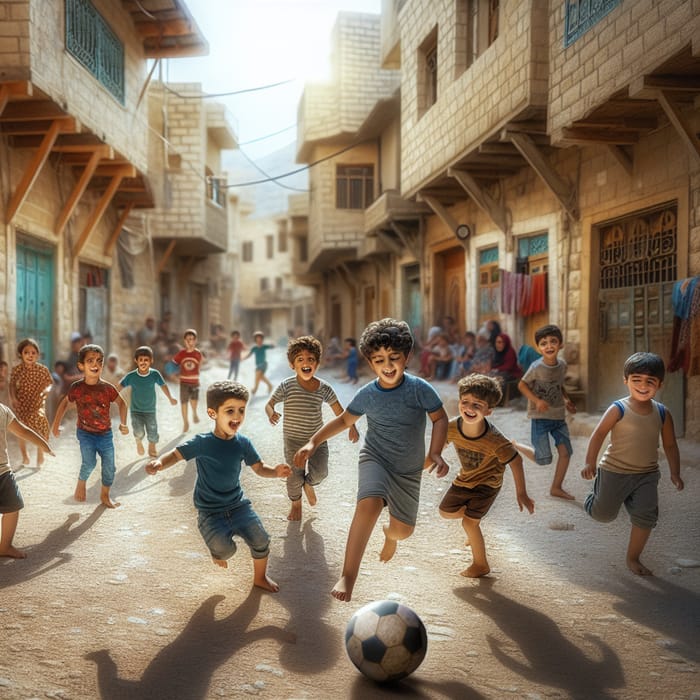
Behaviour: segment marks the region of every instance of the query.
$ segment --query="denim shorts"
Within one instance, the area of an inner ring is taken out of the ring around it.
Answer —
[[[231,510],[220,512],[212,512],[198,511],[198,524],[199,530],[212,556],[219,560],[229,560],[237,550],[236,543],[232,540],[234,535],[241,537],[248,546],[254,559],[261,559],[267,557],[269,553],[270,537],[264,528],[258,516],[253,509],[250,501],[244,500]]]
[[[552,463],[552,454],[549,437],[551,433],[556,448],[562,443],[565,447],[569,456],[573,453],[567,422],[564,420],[540,419],[532,419],[531,424],[531,439],[535,454],[535,460],[537,464],[544,465]]]
[[[98,454],[101,458],[101,483],[105,486],[111,486],[114,480],[116,468],[115,463],[115,453],[112,433],[111,429],[102,433],[93,433],[77,428],[76,435],[80,445],[81,457],[81,464],[79,476],[79,480],[86,481],[96,466]]]
[[[0,474],[0,513],[4,514],[17,512],[24,507],[24,502],[13,472],[8,471]]]
[[[156,412],[151,412],[145,413],[132,411],[131,416],[133,434],[136,440],[142,440],[145,434],[149,443],[157,443],[159,440],[158,428],[156,420]]]

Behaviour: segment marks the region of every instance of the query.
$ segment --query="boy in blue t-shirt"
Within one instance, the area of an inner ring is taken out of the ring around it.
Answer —
[[[153,359],[153,350],[148,346],[140,346],[135,350],[134,357],[137,367],[122,378],[119,384],[120,389],[131,386],[131,416],[133,432],[136,440],[136,446],[139,456],[144,454],[143,438],[146,434],[148,441],[148,454],[152,457],[157,457],[157,450],[156,446],[159,439],[158,428],[156,418],[156,399],[155,386],[160,386],[172,405],[176,405],[177,401],[172,395],[160,372],[152,367]]]
[[[213,383],[207,390],[207,414],[215,423],[213,432],[197,435],[157,459],[149,461],[145,468],[149,475],[168,468],[182,460],[196,459],[197,479],[195,485],[193,499],[198,512],[198,527],[216,565],[227,569],[227,561],[237,550],[233,535],[241,537],[250,548],[254,566],[254,585],[275,593],[280,588],[267,574],[270,538],[248,499],[244,497],[240,482],[241,466],[244,461],[260,476],[286,478],[292,473],[288,464],[279,464],[273,467],[264,464],[250,440],[238,432],[244,420],[249,393],[245,386],[237,382],[226,380]]]

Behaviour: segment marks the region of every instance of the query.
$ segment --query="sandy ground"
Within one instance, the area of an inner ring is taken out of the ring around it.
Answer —
[[[548,497],[551,468],[526,464],[527,489],[536,502],[536,514],[519,513],[510,476],[483,527],[493,573],[485,579],[469,580],[458,575],[471,561],[460,524],[441,520],[435,511],[448,481],[425,475],[417,530],[388,564],[379,563],[380,530],[371,539],[352,602],[337,603],[328,593],[339,574],[347,531],[354,507],[358,447],[340,435],[331,441],[331,476],[318,488],[319,504],[312,510],[305,503],[302,523],[290,523],[284,483],[245,472],[244,487],[273,538],[269,572],[282,588],[275,596],[252,588],[252,563],[244,545],[226,571],[212,565],[198,533],[192,501],[195,465],[182,463],[152,478],[146,474],[131,437],[116,436],[118,471],[113,493],[123,504],[116,511],[101,508],[96,474],[90,480],[86,505],[72,499],[80,459],[71,418],[54,446],[57,455],[41,469],[16,469],[26,503],[14,543],[28,552],[26,561],[0,560],[0,698],[262,698],[606,698],[700,699],[700,484],[698,444],[682,443],[685,492],[675,492],[664,464],[660,492],[661,520],[649,543],[645,561],[657,575],[645,579],[630,574],[623,563],[629,523],[624,515],[608,526],[593,523],[580,507],[590,485],[578,477],[591,419],[577,419],[574,458],[566,484],[578,499],[573,504]],[[391,686],[379,686],[361,676],[345,656],[344,629],[352,613],[365,603],[384,598],[396,599],[414,608],[428,627],[429,643],[426,660],[410,678]],[[264,395],[252,399],[245,429],[268,464],[283,461],[281,427],[271,427],[264,414]],[[179,407],[159,402],[162,451],[181,442]],[[523,411],[513,407],[496,410],[495,421],[510,437],[527,440],[530,428]],[[278,382],[288,372],[282,351],[273,351],[271,379]],[[226,377],[223,363],[212,362],[203,383]],[[355,389],[326,374],[346,404]],[[454,386],[438,386],[453,411]],[[253,362],[243,364],[242,381],[251,382]],[[458,461],[450,447],[445,454],[455,470]]]

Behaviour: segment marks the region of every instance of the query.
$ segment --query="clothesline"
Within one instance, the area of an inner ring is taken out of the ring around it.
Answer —
[[[547,273],[529,274],[511,272],[503,269],[499,269],[501,305],[501,312],[508,314],[516,314],[525,317],[547,310]]]

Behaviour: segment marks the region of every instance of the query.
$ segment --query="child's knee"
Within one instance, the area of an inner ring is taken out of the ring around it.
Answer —
[[[596,498],[594,493],[589,494],[584,503],[584,509],[595,521],[603,523],[608,523],[614,521],[617,517],[619,510],[619,506],[615,508],[601,508],[600,503]]]
[[[234,555],[237,550],[237,547],[234,541],[221,537],[215,537],[208,544],[209,550],[211,554],[215,559],[222,560],[228,560]]]

